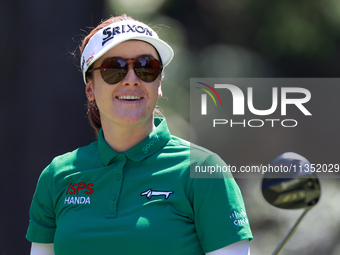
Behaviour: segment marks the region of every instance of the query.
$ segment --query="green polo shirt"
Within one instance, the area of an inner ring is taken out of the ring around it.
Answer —
[[[153,254],[172,255],[203,254],[226,246],[241,240],[252,238],[244,204],[240,190],[233,178],[190,178],[190,165],[221,165],[225,164],[217,155],[203,148],[193,145],[182,139],[170,135],[166,122],[162,119],[155,119],[156,128],[142,142],[125,152],[117,153],[107,144],[101,130],[98,137],[98,141],[74,151],[55,158],[40,176],[30,209],[30,222],[26,238],[31,242],[42,243],[54,243],[55,255],[96,254],[129,254],[148,255]]]

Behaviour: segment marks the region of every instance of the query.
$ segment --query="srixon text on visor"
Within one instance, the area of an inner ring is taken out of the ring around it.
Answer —
[[[105,37],[103,37],[102,46],[103,46],[109,41],[114,38],[115,35],[118,35],[122,33],[127,33],[136,32],[138,33],[147,35],[152,36],[152,31],[151,31],[147,28],[142,26],[130,25],[120,25],[122,26],[110,27],[103,30],[103,36],[107,36]]]

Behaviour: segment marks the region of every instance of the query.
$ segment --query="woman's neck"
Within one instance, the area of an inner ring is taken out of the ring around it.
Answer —
[[[102,122],[102,127],[105,140],[110,146],[113,149],[117,152],[121,152],[126,151],[139,143],[147,137],[155,128],[153,117],[146,122],[141,124],[129,125],[122,125],[115,123],[110,123]]]

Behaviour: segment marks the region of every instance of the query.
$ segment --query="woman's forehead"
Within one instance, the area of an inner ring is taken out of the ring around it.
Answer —
[[[109,57],[113,57],[118,56],[124,58],[133,58],[140,55],[151,55],[158,59],[158,55],[156,49],[150,44],[144,41],[138,40],[129,40],[121,43],[115,46],[104,54],[100,59]]]

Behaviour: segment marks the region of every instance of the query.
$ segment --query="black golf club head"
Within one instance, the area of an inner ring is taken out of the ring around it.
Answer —
[[[274,159],[270,164],[273,171],[269,172],[265,173],[262,182],[262,194],[267,202],[276,207],[284,209],[297,209],[311,207],[317,203],[320,197],[320,184],[318,178],[311,167],[310,163],[307,159],[296,153],[291,152],[287,152]],[[274,172],[275,168],[277,172]]]

